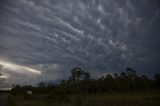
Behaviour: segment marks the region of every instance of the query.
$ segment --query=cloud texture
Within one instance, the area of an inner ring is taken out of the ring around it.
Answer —
[[[22,66],[41,71],[41,75],[34,77],[34,75],[30,73],[29,75],[7,70],[3,70],[3,74],[10,76],[0,85],[3,86],[13,83],[22,83],[26,82],[28,84],[37,82],[43,80],[56,80],[68,77],[70,69],[77,66],[88,70],[94,76],[104,75],[104,74],[124,71],[126,67],[134,67],[139,73],[151,75],[159,71],[160,67],[159,65],[160,61],[160,23],[160,5],[159,0],[150,1],[152,0],[0,0],[0,59],[1,63],[5,61]]]

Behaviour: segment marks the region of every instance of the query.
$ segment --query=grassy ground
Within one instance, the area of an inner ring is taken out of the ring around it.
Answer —
[[[31,95],[10,95],[9,99],[8,100],[7,106],[160,106],[160,91],[146,91],[144,92],[125,93],[114,93],[104,94],[86,95],[55,95],[51,93],[52,94],[34,94],[30,96]]]

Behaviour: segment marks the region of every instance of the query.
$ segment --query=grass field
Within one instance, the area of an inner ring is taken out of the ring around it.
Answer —
[[[85,95],[55,95],[51,93],[49,94],[40,94],[26,95],[22,94],[16,95],[10,95],[7,102],[7,106],[160,106],[160,90],[158,91],[149,91],[141,92],[123,93],[115,93],[103,94]]]

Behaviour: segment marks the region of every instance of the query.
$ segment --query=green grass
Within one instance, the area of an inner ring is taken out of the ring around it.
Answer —
[[[8,100],[7,106],[160,106],[160,91],[146,91],[144,92],[125,93],[115,93],[103,94],[85,95],[55,95],[51,93],[52,94],[34,94],[30,96],[26,95],[10,95],[9,99]]]

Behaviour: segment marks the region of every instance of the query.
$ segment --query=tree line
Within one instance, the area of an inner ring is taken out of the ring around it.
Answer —
[[[32,87],[31,85],[27,86],[13,85],[12,91],[15,92],[23,92],[27,90],[30,90],[37,93],[45,93],[54,92],[58,94],[64,93],[65,94],[93,94],[100,93],[119,92],[129,92],[142,91],[147,90],[160,89],[160,74],[155,74],[154,79],[151,79],[149,78],[145,75],[137,75],[136,71],[134,69],[130,68],[126,68],[126,71],[118,74],[119,73],[114,73],[113,75],[109,74],[99,77],[101,78],[94,79],[90,77],[90,73],[80,68],[74,68],[70,71],[70,75],[68,79],[67,80],[63,80],[58,84],[47,84],[43,82],[38,83],[38,87]]]

